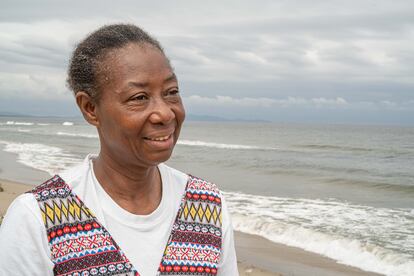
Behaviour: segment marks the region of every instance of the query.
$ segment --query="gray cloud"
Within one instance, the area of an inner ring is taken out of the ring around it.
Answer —
[[[68,102],[73,100],[65,85],[65,75],[68,59],[75,44],[87,33],[104,24],[115,22],[131,22],[142,26],[161,41],[173,63],[181,84],[183,93],[190,105],[199,106],[191,112],[208,112],[199,105],[218,102],[214,107],[222,116],[243,117],[251,116],[253,108],[258,117],[274,119],[279,118],[301,118],[295,114],[300,111],[305,114],[304,108],[328,114],[329,110],[338,99],[342,99],[347,103],[341,106],[340,116],[352,119],[348,112],[368,110],[387,121],[381,112],[385,110],[394,114],[395,120],[412,109],[414,82],[412,75],[414,68],[414,4],[409,1],[262,1],[258,2],[246,1],[205,2],[183,1],[174,2],[156,1],[149,2],[125,1],[118,3],[111,1],[13,1],[7,0],[2,2],[0,13],[0,101],[8,101],[13,104],[0,106],[4,110],[19,102],[36,100]],[[283,107],[283,114],[263,109],[264,102],[273,107]],[[289,103],[282,104],[287,99],[302,99],[303,105]],[[316,116],[315,120],[324,116]]]
[[[326,98],[322,97],[316,98],[290,97],[280,99],[260,97],[256,98],[245,97],[241,98],[235,98],[228,96],[223,96],[219,95],[214,97],[206,97],[197,95],[193,95],[188,97],[183,97],[186,104],[193,106],[198,106],[217,107],[221,106],[225,107],[229,106],[249,109],[250,108],[284,108],[284,109],[293,107],[298,108],[336,109],[349,110],[360,110],[364,111],[368,110],[375,111],[381,111],[385,110],[394,111],[409,111],[414,112],[414,101],[410,100],[405,102],[396,102],[387,100],[374,102],[370,101],[350,102],[341,97],[333,98]]]

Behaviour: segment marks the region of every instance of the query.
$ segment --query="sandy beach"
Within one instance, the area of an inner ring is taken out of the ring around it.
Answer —
[[[298,248],[291,247],[281,244],[273,243],[266,239],[256,235],[251,235],[239,232],[235,232],[235,237],[236,249],[239,262],[239,269],[240,275],[275,275],[298,276],[312,275],[323,276],[329,276],[336,275],[343,276],[347,275],[368,276],[381,275],[374,273],[367,272],[356,268],[337,263],[335,260],[316,254],[308,252]]]
[[[0,180],[0,222],[6,212],[8,207],[15,198],[19,195],[29,190],[33,186],[6,180]]]
[[[247,275],[268,276],[284,275],[289,276],[316,275],[320,276],[337,275],[343,276],[348,275],[373,276],[378,274],[363,271],[359,269],[337,263],[331,259],[299,249],[271,242],[259,236],[236,232],[235,239],[239,270],[241,276]],[[10,203],[19,195],[30,189],[33,186],[6,180],[0,180],[0,217],[4,216]]]

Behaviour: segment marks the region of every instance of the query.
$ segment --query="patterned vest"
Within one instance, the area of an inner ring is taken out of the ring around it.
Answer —
[[[35,197],[39,205],[46,230],[51,251],[51,258],[54,265],[54,275],[83,275],[139,275],[124,253],[101,223],[97,219],[92,212],[61,178],[57,175],[30,191]],[[190,176],[162,258],[160,264],[157,275],[203,275],[208,276],[217,274],[217,267],[220,257],[222,237],[221,220],[221,200],[219,192],[215,185],[198,178]]]

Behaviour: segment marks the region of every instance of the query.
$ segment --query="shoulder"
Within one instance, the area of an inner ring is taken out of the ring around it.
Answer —
[[[26,193],[32,194],[37,201],[43,201],[55,196],[58,195],[64,196],[71,192],[69,188],[65,182],[59,175],[54,176],[43,183],[42,184],[35,187],[31,190]]]
[[[0,275],[25,275],[26,271],[31,271],[31,275],[52,275],[53,264],[50,259],[50,250],[48,244],[47,236],[38,203],[32,193],[25,193],[16,198],[9,207],[0,227],[0,255]]]
[[[37,221],[40,225],[44,225],[43,224],[39,207],[39,202],[46,200],[59,194],[67,194],[70,190],[62,179],[57,175],[55,175],[43,183],[20,195],[12,202],[8,208],[5,218],[6,221],[7,219],[13,222],[16,218],[25,222],[30,221]]]
[[[11,217],[20,219],[21,220],[28,217],[32,217],[38,219],[41,224],[42,222],[38,213],[37,201],[33,195],[29,193],[25,193],[20,195],[12,202],[8,208],[6,214],[5,219],[5,221],[7,217],[11,218]]]
[[[195,190],[203,192],[216,194],[217,196],[221,193],[220,192],[216,184],[203,179],[192,175],[189,175],[188,187],[186,188],[189,190]]]
[[[0,239],[0,243],[3,244],[8,243],[8,239],[17,240],[21,237],[25,237],[26,233],[30,233],[39,232],[45,231],[44,228],[40,210],[38,206],[38,202],[33,195],[34,194],[27,193],[20,195],[12,202],[8,208],[3,220],[1,224]]]

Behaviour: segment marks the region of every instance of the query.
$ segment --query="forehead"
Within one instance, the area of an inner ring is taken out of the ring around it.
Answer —
[[[152,79],[164,79],[172,74],[173,72],[168,60],[160,50],[149,44],[144,44],[130,43],[121,48],[112,50],[103,57],[98,74],[98,79],[110,80],[112,82],[145,81],[149,81]]]

